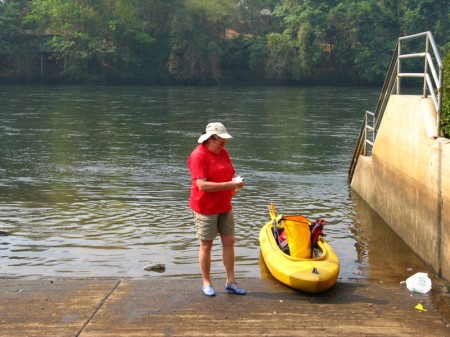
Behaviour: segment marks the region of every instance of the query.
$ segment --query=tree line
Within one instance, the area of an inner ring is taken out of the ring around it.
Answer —
[[[369,0],[365,1],[335,0],[0,0],[0,79],[4,81],[62,81],[76,83],[203,84],[249,83],[254,84],[321,84],[380,85],[383,81],[398,37],[431,30],[444,56],[450,49],[449,36],[450,29],[448,0]]]

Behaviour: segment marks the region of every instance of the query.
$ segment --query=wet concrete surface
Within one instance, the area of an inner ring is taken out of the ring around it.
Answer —
[[[0,279],[0,336],[74,336],[87,337],[110,336],[420,336],[450,336],[449,296],[434,289],[428,294],[411,293],[404,285],[340,281],[329,291],[316,295],[312,295],[292,290],[273,279],[248,278],[239,280],[240,285],[249,291],[245,296],[227,294],[218,280],[214,283],[217,293],[216,297],[206,297],[201,293],[199,280],[153,278],[145,279],[120,279],[101,278],[97,279],[56,279],[50,280]],[[419,303],[426,311],[416,309]]]

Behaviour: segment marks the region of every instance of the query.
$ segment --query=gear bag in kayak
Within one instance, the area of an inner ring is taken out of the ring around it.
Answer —
[[[310,258],[311,252],[311,238],[310,221],[304,217],[300,215],[293,215],[291,216],[282,216],[281,221],[282,225],[286,231],[288,244],[289,245],[290,255],[297,258]]]

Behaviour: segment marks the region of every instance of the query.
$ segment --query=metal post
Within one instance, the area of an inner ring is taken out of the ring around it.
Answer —
[[[400,79],[399,75],[401,72],[401,57],[400,59],[401,51],[401,41],[399,41],[398,44],[397,64],[397,72],[396,76],[397,80],[396,87],[396,94],[399,95],[400,93],[400,83],[401,79]]]
[[[367,154],[367,141],[366,143],[367,137],[367,131],[368,133],[367,128],[368,121],[367,112],[365,115],[365,121],[364,125],[365,123],[364,132],[364,140],[363,151],[363,155],[366,156]]]
[[[427,91],[427,87],[426,78],[424,75],[423,90],[423,97],[426,98],[428,97]],[[425,54],[428,55],[429,51],[429,36],[427,35],[425,39]],[[428,63],[426,55],[424,58],[424,74],[427,74],[428,72]]]

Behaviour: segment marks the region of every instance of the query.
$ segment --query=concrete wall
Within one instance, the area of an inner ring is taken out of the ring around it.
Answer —
[[[378,213],[418,256],[445,279],[450,281],[450,140],[436,137],[435,127],[436,123],[436,113],[430,99],[426,99],[418,96],[391,95],[370,157],[361,156],[358,161],[351,184],[352,188]]]

